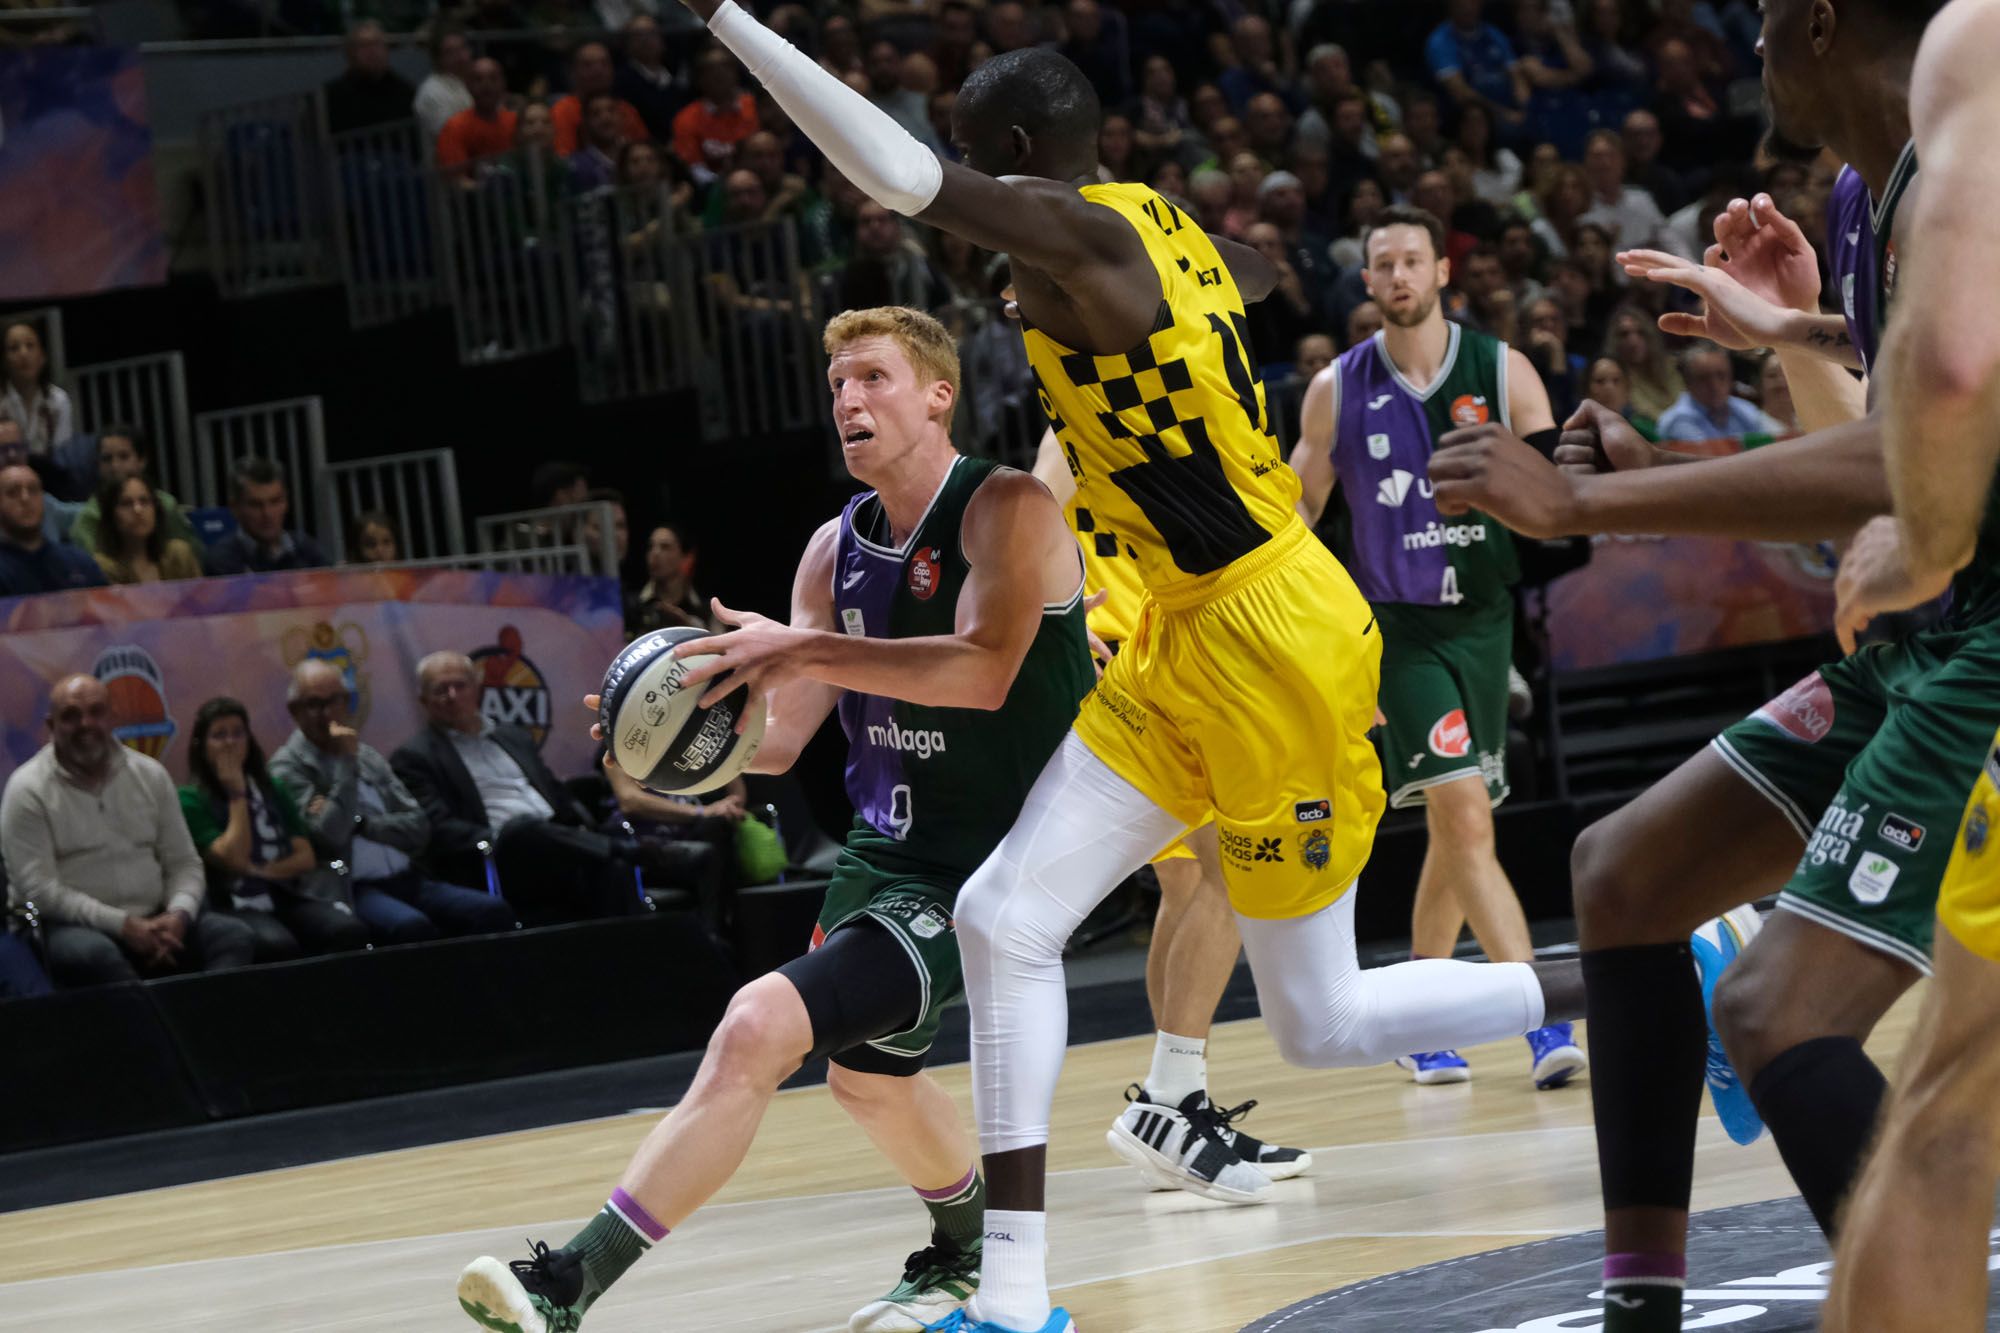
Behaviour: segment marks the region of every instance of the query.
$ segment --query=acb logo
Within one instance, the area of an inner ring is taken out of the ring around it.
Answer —
[[[1449,414],[1451,421],[1459,427],[1467,427],[1485,423],[1490,419],[1490,410],[1485,395],[1459,395],[1451,404]]]
[[[495,643],[469,653],[483,685],[480,706],[481,714],[495,725],[516,725],[528,730],[537,748],[543,744],[550,728],[551,698],[546,678],[523,652],[523,639],[518,629],[510,625],[502,628]]]

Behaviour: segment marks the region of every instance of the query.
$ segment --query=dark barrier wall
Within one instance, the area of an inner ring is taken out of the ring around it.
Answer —
[[[211,975],[108,987],[0,1004],[0,1051],[6,1052],[9,1087],[0,1101],[0,1152],[694,1049],[704,1044],[737,984],[737,973],[720,943],[689,913],[671,913],[354,954]]]

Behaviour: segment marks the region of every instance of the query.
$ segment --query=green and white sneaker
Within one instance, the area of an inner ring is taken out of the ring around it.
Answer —
[[[589,1304],[597,1293],[587,1290],[591,1285],[581,1259],[565,1250],[551,1250],[544,1242],[530,1241],[532,1258],[505,1263],[483,1255],[463,1269],[456,1292],[462,1309],[478,1324],[497,1333],[575,1333]]]
[[[977,1241],[969,1250],[939,1238],[932,1245],[907,1257],[902,1281],[890,1292],[853,1314],[848,1326],[850,1333],[921,1333],[965,1305],[978,1288],[982,1243]]]

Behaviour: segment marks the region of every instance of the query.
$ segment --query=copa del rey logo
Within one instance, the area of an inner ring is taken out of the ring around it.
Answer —
[[[1455,709],[1438,719],[1430,730],[1428,738],[1428,746],[1433,753],[1444,758],[1453,759],[1466,757],[1471,752],[1471,740],[1467,721],[1463,709]]]
[[[908,585],[911,593],[919,600],[928,600],[936,592],[942,573],[942,553],[937,547],[924,547],[915,552],[911,557],[908,568]]]
[[[1468,394],[1457,397],[1451,404],[1449,415],[1454,424],[1463,427],[1482,424],[1490,420],[1490,410],[1486,396]]]
[[[1807,743],[1817,743],[1829,733],[1835,721],[1835,706],[1829,686],[1822,676],[1815,672],[1802,679],[1782,694],[1759,708],[1753,715],[1797,740]]]

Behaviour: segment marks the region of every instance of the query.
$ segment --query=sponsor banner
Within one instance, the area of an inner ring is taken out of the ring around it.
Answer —
[[[90,673],[107,683],[115,733],[124,744],[161,760],[179,782],[187,779],[186,737],[196,710],[210,697],[229,694],[245,703],[267,754],[294,729],[284,703],[291,667],[308,656],[326,660],[339,670],[348,689],[351,719],[366,741],[388,755],[425,724],[414,685],[415,664],[433,650],[457,650],[471,657],[483,687],[481,709],[492,721],[525,727],[558,774],[589,772],[594,751],[580,697],[594,689],[625,640],[618,587],[610,579],[455,571],[316,571],[115,587],[0,601],[0,748],[10,771],[44,744],[48,689],[67,674]]]
[[[1726,541],[1706,538],[1602,537],[1593,539],[1591,562],[1548,585],[1549,627],[1553,665],[1557,670],[1578,670],[1811,636],[1825,632],[1832,623],[1835,559],[1827,546]],[[1737,442],[1724,440],[1671,446],[1680,451],[1715,457],[1741,451]]]

